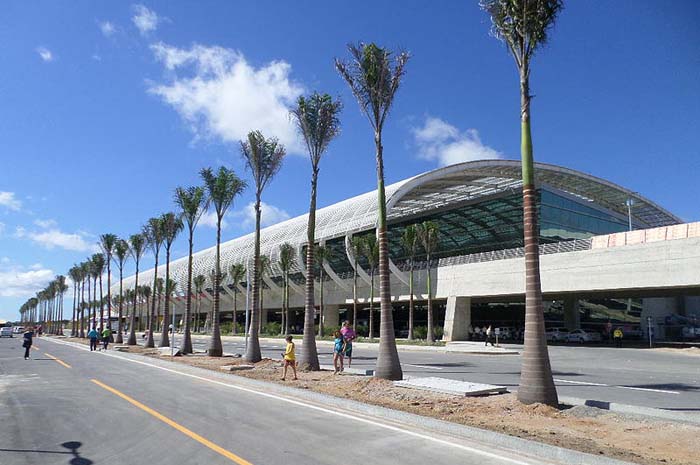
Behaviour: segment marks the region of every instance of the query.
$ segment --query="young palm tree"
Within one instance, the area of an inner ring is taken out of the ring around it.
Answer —
[[[415,258],[419,244],[416,225],[408,225],[405,229],[401,239],[401,243],[408,258],[409,266],[409,317],[408,340],[413,340],[414,318],[414,268]]]
[[[198,332],[200,328],[200,322],[201,300],[201,295],[203,291],[206,280],[205,276],[200,274],[193,278],[193,283],[195,287],[195,291],[197,296],[196,315],[196,319],[195,332]]]
[[[108,317],[107,326],[111,331],[111,307],[112,303],[111,294],[111,266],[112,256],[118,237],[113,234],[104,234],[100,236],[99,244],[106,258],[107,272],[107,311]]]
[[[299,97],[296,106],[291,112],[300,133],[306,143],[312,167],[311,186],[311,195],[307,231],[306,258],[305,309],[303,343],[300,349],[300,364],[311,370],[320,370],[314,334],[315,305],[314,300],[314,265],[315,231],[317,188],[320,161],[329,144],[340,133],[340,122],[338,116],[342,108],[340,101],[335,101],[327,94],[314,93],[308,97]]]
[[[359,258],[363,253],[363,238],[360,236],[352,236],[350,240],[349,246],[353,256],[353,316],[352,320],[353,330],[356,331],[357,311],[357,290],[358,262]]]
[[[404,69],[409,57],[408,53],[402,52],[395,56],[388,50],[373,44],[361,44],[357,46],[349,45],[352,60],[346,63],[336,59],[336,68],[349,85],[363,112],[367,117],[373,129],[376,149],[376,160],[378,203],[378,214],[377,229],[379,249],[379,262],[381,317],[380,340],[375,376],[386,379],[397,380],[402,379],[402,371],[396,346],[392,310],[390,284],[389,255],[387,234],[382,135],[383,126],[404,73]]]
[[[144,235],[147,243],[154,255],[154,276],[150,312],[148,312],[148,319],[147,338],[145,347],[150,348],[155,347],[154,338],[154,330],[156,303],[156,295],[158,288],[158,275],[159,253],[164,240],[163,222],[161,217],[154,217],[149,219],[143,230]]]
[[[93,297],[100,308],[100,317],[99,332],[101,333],[103,329],[104,319],[103,293],[102,286],[102,276],[104,272],[105,264],[105,259],[104,254],[98,253],[93,255],[91,259],[92,263],[92,272],[96,287],[97,278],[99,280],[100,296],[98,301],[97,298],[97,293],[96,289]],[[93,315],[93,325],[95,325],[96,311],[96,306]]]
[[[166,283],[170,281],[170,268],[169,268],[171,249],[173,243],[175,239],[184,226],[182,220],[174,213],[170,212],[163,215],[161,219],[163,225],[164,241],[166,256]],[[160,347],[165,347],[170,346],[168,334],[168,324],[170,320],[170,294],[166,291],[166,295],[163,313],[163,326],[160,343]]]
[[[117,335],[114,342],[118,344],[123,344],[123,320],[122,322],[123,314],[123,303],[124,299],[123,288],[123,271],[124,265],[129,253],[129,245],[124,239],[118,239],[114,246],[114,258],[119,270],[119,293],[118,328]]]
[[[364,237],[363,236],[362,248],[362,252],[366,259],[367,259],[370,273],[370,287],[369,310],[369,337],[371,341],[374,337],[374,327],[373,323],[374,319],[373,312],[375,282],[375,275],[379,259],[379,245],[375,235],[369,235]]]
[[[229,275],[231,279],[233,286],[233,317],[232,334],[237,334],[237,304],[238,284],[244,279],[246,272],[245,264],[237,263],[230,265],[229,270]]]
[[[283,243],[280,247],[279,256],[279,265],[283,275],[283,308],[281,332],[283,334],[289,334],[289,274],[294,260],[295,250],[291,244],[287,243]]]
[[[226,212],[232,204],[234,199],[245,189],[246,183],[237,176],[234,171],[221,166],[216,174],[209,168],[201,170],[201,176],[204,182],[208,198],[207,204],[213,204],[217,219],[217,233],[215,267],[214,303],[213,314],[213,328],[209,347],[207,352],[211,356],[222,357],[223,351],[220,334],[219,316],[221,272],[220,261],[221,223]]]
[[[191,337],[191,325],[190,325],[192,314],[191,310],[192,294],[193,237],[194,231],[199,220],[206,209],[206,202],[204,188],[197,186],[193,186],[186,188],[178,187],[175,191],[175,202],[181,210],[181,215],[187,225],[188,235],[188,265],[186,311],[185,309],[183,340],[181,352],[184,354],[189,354],[193,352]]]
[[[138,283],[140,261],[145,250],[145,246],[146,242],[144,236],[141,234],[135,234],[130,236],[129,242],[130,244],[130,252],[135,261],[135,271],[134,294],[134,306],[130,316],[129,335],[127,343],[129,345],[136,345],[137,343],[136,337],[135,320],[136,303],[139,296],[138,292],[139,288]],[[141,320],[139,317],[139,326],[141,326]]]
[[[256,194],[255,208],[256,216],[255,241],[252,280],[252,312],[250,324],[249,340],[245,358],[249,362],[257,362],[261,360],[258,329],[260,315],[258,311],[260,295],[260,242],[262,193],[272,179],[280,169],[286,152],[282,144],[275,138],[266,139],[260,131],[254,131],[249,133],[246,141],[241,141],[241,151],[252,174],[255,186]]]
[[[434,222],[430,221],[426,221],[416,225],[416,233],[426,254],[427,268],[427,291],[428,295],[427,304],[427,333],[426,340],[431,343],[434,342],[434,324],[433,319],[432,296],[431,267],[431,255],[436,251],[438,244],[438,225]]]
[[[521,143],[525,261],[526,312],[524,351],[520,385],[517,396],[520,401],[527,404],[542,403],[554,406],[558,405],[558,398],[553,379],[546,341],[539,264],[537,193],[535,184],[530,123],[530,98],[529,81],[531,60],[537,48],[546,43],[548,34],[563,6],[562,0],[481,0],[481,7],[492,17],[492,34],[505,43],[514,59],[518,69],[520,88]]]
[[[318,336],[321,337],[324,335],[324,323],[323,319],[325,314],[324,299],[324,289],[325,271],[323,266],[324,262],[332,257],[332,252],[330,248],[320,245],[316,247],[315,258],[316,263],[319,268],[320,305],[319,306],[319,329]]]

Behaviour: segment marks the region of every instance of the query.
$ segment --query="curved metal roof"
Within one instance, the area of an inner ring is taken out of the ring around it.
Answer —
[[[473,200],[509,191],[518,191],[522,186],[520,160],[482,160],[457,164],[437,169],[387,186],[386,191],[388,220],[392,221],[451,204]],[[632,215],[636,221],[649,228],[680,223],[681,219],[644,197],[608,181],[574,170],[544,163],[535,163],[536,185],[550,187],[626,216],[628,199],[634,199]],[[316,237],[321,242],[334,238],[347,236],[374,228],[377,220],[377,198],[375,190],[317,210]],[[265,228],[261,232],[261,253],[271,257],[271,275],[281,275],[278,265],[279,246],[287,241],[299,251],[305,243],[308,213]],[[254,233],[221,243],[222,271],[235,263],[246,263],[253,258]],[[193,257],[193,275],[208,275],[213,267],[215,247],[196,252]],[[171,278],[184,285],[178,287],[184,290],[187,277],[187,256],[170,262]],[[141,283],[149,282],[153,277],[153,269],[140,273]],[[290,272],[303,272],[302,259],[298,257]],[[133,287],[133,276],[124,280],[125,288]],[[159,267],[159,275],[164,274],[164,265]]]

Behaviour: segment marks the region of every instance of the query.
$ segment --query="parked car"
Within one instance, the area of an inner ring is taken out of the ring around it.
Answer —
[[[568,329],[562,328],[548,328],[545,333],[547,341],[556,342],[561,342],[566,341],[569,333]]]
[[[21,334],[25,331],[24,327],[20,326],[15,326],[13,329],[13,333],[16,334]]]
[[[590,342],[600,342],[602,339],[600,333],[593,331],[588,331],[579,329],[569,332],[566,338],[566,342],[575,342],[579,343]]]
[[[515,339],[516,332],[515,328],[509,327],[501,327],[496,329],[500,330],[499,331],[499,340],[511,340]]]
[[[687,326],[682,328],[682,330],[681,335],[684,340],[691,340],[695,339],[700,338],[700,327],[693,327]]]
[[[13,338],[12,327],[0,327],[0,337],[8,337]]]

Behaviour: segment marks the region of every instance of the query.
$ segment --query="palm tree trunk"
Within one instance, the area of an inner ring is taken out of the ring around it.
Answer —
[[[135,318],[136,308],[138,296],[138,286],[139,264],[138,259],[136,262],[134,292],[133,305],[132,310],[130,315],[129,334],[127,345],[136,345],[137,343],[136,339]]]
[[[154,337],[154,324],[156,309],[157,278],[158,273],[157,273],[159,253],[157,249],[155,252],[154,277],[151,300],[150,304],[150,311],[148,310],[149,306],[147,301],[147,322],[147,339],[145,347],[148,348],[155,348]]]
[[[233,292],[234,293],[233,298],[233,310],[232,321],[233,319],[232,328],[232,334],[235,335],[237,334],[236,322],[237,318],[237,290],[236,285],[237,283],[233,283],[234,287]]]
[[[112,329],[111,322],[111,304],[112,306],[111,297],[111,254],[107,254],[107,286],[108,284],[107,293],[107,311],[108,315],[107,328],[111,330]]]
[[[169,297],[170,293],[168,287],[170,273],[169,272],[170,253],[170,249],[168,246],[166,249],[166,268],[165,291],[165,298],[163,310],[163,320],[161,338],[160,343],[160,347],[166,347],[170,346],[169,339],[169,329],[168,322],[170,321],[169,317],[170,311],[170,306]]]
[[[189,228],[189,242],[188,265],[188,275],[186,305],[184,323],[184,331],[182,347],[182,354],[189,354],[193,352],[190,323],[191,313],[192,287],[192,265],[193,257],[192,259],[193,249],[193,229]]]
[[[118,322],[118,330],[117,335],[115,339],[115,344],[123,344],[123,324],[122,320],[123,316],[123,268],[124,267],[120,266],[119,273],[120,273],[119,294]]]
[[[75,281],[74,284],[74,294],[72,311],[71,330],[71,337],[75,337],[76,335],[76,306],[78,289],[78,285]]]
[[[368,336],[371,341],[374,337],[373,322],[373,312],[374,290],[374,270],[371,270],[370,275],[371,282],[370,285],[369,320],[368,323]]]
[[[84,326],[85,300],[85,283],[84,280],[81,284],[81,298],[80,315],[80,319],[79,338],[85,338]]]
[[[221,274],[220,267],[220,251],[221,229],[221,217],[218,217],[217,222],[217,232],[215,273],[214,282],[214,304],[212,314],[212,332],[209,345],[207,352],[209,356],[216,357],[221,357],[223,354],[223,349],[220,335],[219,314],[220,297],[219,292]]]
[[[258,322],[259,315],[258,311],[259,301],[259,282],[260,234],[261,206],[260,192],[256,192],[256,201],[255,206],[256,218],[254,255],[252,279],[252,302],[249,326],[249,332],[248,345],[245,358],[249,362],[254,363],[258,362],[262,359],[259,341]]]
[[[545,335],[544,313],[542,298],[539,263],[537,193],[535,185],[530,120],[529,70],[525,62],[520,73],[521,99],[521,145],[523,188],[523,208],[525,259],[525,296],[526,300],[524,350],[520,384],[517,395],[518,399],[525,404],[542,403],[553,406],[558,406],[558,398],[553,379]]]
[[[409,317],[408,338],[409,342],[413,340],[414,320],[414,286],[413,259],[411,259],[409,273]]]
[[[300,366],[304,369],[314,371],[320,370],[316,341],[314,336],[315,304],[314,299],[314,257],[315,237],[316,215],[316,203],[318,170],[315,166],[312,172],[311,187],[311,193],[307,232],[306,268],[305,285],[305,304],[303,342],[300,349],[299,360]]]
[[[434,342],[434,326],[433,317],[432,294],[431,271],[431,257],[429,253],[427,255],[427,290],[428,294],[427,309],[427,331],[426,340],[430,343]]]
[[[323,320],[324,314],[324,274],[321,268],[319,275],[320,279],[320,294],[319,317],[319,334],[318,332],[319,337],[323,337],[324,333],[324,324]]]
[[[386,217],[386,200],[384,182],[383,151],[380,132],[376,130],[375,136],[378,191],[378,225],[377,230],[378,234],[379,254],[380,304],[380,338],[376,370],[374,375],[380,378],[394,380],[401,380],[403,376],[395,340],[392,305],[391,300],[389,258]]]
[[[101,319],[99,328],[100,335],[101,335],[104,328],[104,308],[103,293],[102,278],[102,274],[99,275],[100,297],[100,317]]]

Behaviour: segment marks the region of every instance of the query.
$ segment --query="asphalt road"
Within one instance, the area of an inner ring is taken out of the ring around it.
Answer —
[[[697,413],[700,406],[700,357],[635,348],[621,348],[577,346],[550,346],[550,357],[556,385],[559,395],[594,400]],[[480,355],[457,353],[425,352],[401,350],[400,357],[405,378],[415,376],[421,377],[432,376],[507,386],[510,391],[516,391],[519,382],[521,355]],[[373,369],[376,363],[376,348],[362,348],[354,347],[353,367]],[[279,358],[284,344],[280,342],[261,342],[263,357]],[[318,345],[320,363],[332,365],[332,347]],[[224,352],[244,354],[244,342],[224,341]],[[206,350],[208,336],[194,336],[193,342],[195,349]],[[521,345],[503,345],[521,350]]]
[[[0,343],[0,462],[4,465],[68,464],[73,465],[108,464],[271,464],[302,465],[352,463],[423,465],[427,463],[452,464],[535,464],[511,452],[500,451],[492,445],[464,444],[433,436],[428,432],[375,418],[347,415],[312,404],[257,390],[235,388],[235,379],[225,382],[160,369],[143,361],[135,361],[113,353],[91,352],[39,338],[31,360],[24,361],[19,339],[2,339]]]

